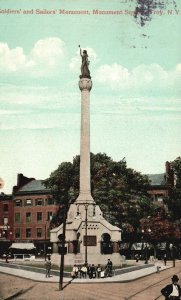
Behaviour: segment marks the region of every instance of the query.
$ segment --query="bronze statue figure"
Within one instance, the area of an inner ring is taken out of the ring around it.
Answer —
[[[80,78],[89,78],[91,79],[89,68],[89,62],[88,57],[87,50],[83,50],[83,52],[81,48],[80,49],[80,44],[79,46],[80,50],[80,55],[82,59],[81,72]]]

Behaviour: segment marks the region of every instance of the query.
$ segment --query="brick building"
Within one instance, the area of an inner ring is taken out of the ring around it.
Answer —
[[[0,196],[0,254],[1,254],[5,253],[11,244],[13,239],[13,219],[14,221],[13,214],[13,206],[12,195],[7,195],[3,193],[1,193]]]
[[[33,178],[27,178],[22,174],[18,174],[17,186],[13,186],[13,193],[14,215],[14,226],[13,239],[15,243],[29,242],[33,242],[36,248],[36,253],[47,252],[50,247],[49,230],[50,221],[52,217],[56,212],[58,207],[55,202],[51,195],[49,190],[42,184],[43,180],[37,180]]]
[[[163,201],[165,197],[166,198],[170,196],[175,185],[175,176],[172,168],[172,164],[171,163],[167,161],[165,165],[165,173],[157,174],[149,174],[147,175],[150,181],[150,188],[148,191],[148,193],[151,197],[154,203],[156,203],[159,205],[163,205]]]

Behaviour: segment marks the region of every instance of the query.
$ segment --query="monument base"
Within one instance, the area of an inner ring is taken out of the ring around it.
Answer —
[[[103,266],[107,264],[107,260],[109,259],[113,262],[113,266],[121,266],[123,265],[125,261],[125,257],[120,255],[119,253],[115,253],[111,254],[99,254],[93,255],[95,254],[89,254],[88,259],[88,264],[92,264],[96,265],[100,264]],[[74,264],[79,265],[80,265],[84,264],[85,260],[85,256],[81,254],[68,254],[64,256],[64,262],[65,266],[73,266]],[[51,257],[51,259],[52,263],[58,266],[60,266],[60,261],[61,257],[62,256],[57,253],[53,253]]]

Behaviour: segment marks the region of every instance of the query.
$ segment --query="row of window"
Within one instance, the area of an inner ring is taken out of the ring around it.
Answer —
[[[41,212],[37,212],[36,215],[36,220],[38,221],[42,221],[43,219],[43,213]],[[32,220],[32,213],[30,212],[26,212],[26,222],[31,222]],[[20,212],[16,212],[15,215],[15,222],[20,222],[21,220],[21,214]],[[46,220],[48,221],[52,219],[53,215],[53,212],[47,212],[47,216]]]
[[[36,228],[36,237],[39,238],[43,237],[43,229],[41,228]],[[15,238],[17,239],[21,238],[21,228],[15,228]],[[32,228],[26,228],[26,238],[31,238],[32,236]]]
[[[45,199],[39,198],[35,199],[24,199],[26,200],[18,199],[14,200],[14,205],[15,207],[30,206],[38,206],[51,205],[55,205],[56,203],[56,201],[54,199],[50,198]]]

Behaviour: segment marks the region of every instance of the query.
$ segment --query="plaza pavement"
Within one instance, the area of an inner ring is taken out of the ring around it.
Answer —
[[[91,279],[87,278],[85,279],[81,278],[77,278],[73,280],[72,281],[71,278],[64,277],[63,281],[65,282],[63,283],[68,283],[71,281],[71,283],[83,283],[110,283],[127,282],[131,281],[156,273],[159,266],[159,271],[162,272],[162,271],[170,268],[173,266],[172,262],[168,262],[166,267],[163,264],[163,262],[157,262],[152,266],[150,266],[147,268],[142,269],[118,275],[114,275],[113,277],[101,278],[97,278]],[[26,270],[23,270],[17,267],[18,268],[10,268],[7,263],[1,263],[0,268],[0,272],[3,273],[12,275],[17,276],[23,278],[30,279],[34,281],[43,282],[50,282],[54,283],[59,282],[59,276],[55,275],[50,275],[52,276],[47,278],[46,279],[45,274]]]

